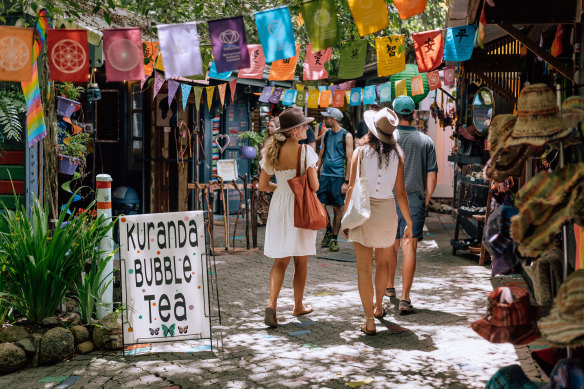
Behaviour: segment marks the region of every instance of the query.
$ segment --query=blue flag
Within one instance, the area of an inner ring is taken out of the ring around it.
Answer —
[[[357,106],[361,105],[361,102],[362,88],[352,88],[350,92],[350,105],[353,106]]]
[[[468,60],[471,58],[474,46],[476,30],[476,25],[466,25],[447,29],[446,36],[446,40],[444,46],[444,50],[443,61],[450,61],[459,62]]]
[[[296,91],[292,89],[289,89],[285,91],[285,94],[283,99],[282,104],[287,106],[291,106],[295,103],[296,97]]]
[[[289,10],[287,6],[285,6],[258,12],[254,14],[259,37],[267,63],[271,63],[277,60],[291,58],[296,56],[295,39]]]
[[[209,70],[209,78],[219,79],[223,80],[227,80],[231,77],[232,71],[228,71],[220,73],[217,72],[216,63],[214,60]]]
[[[375,85],[365,86],[364,91],[363,104],[365,105],[369,105],[375,103],[376,93],[376,87]]]

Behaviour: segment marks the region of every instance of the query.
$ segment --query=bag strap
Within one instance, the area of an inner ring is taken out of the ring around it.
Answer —
[[[305,144],[303,145],[304,147],[304,164],[305,174],[307,174],[307,147],[309,147]]]
[[[361,147],[358,148],[359,153],[358,156],[356,174],[356,178],[354,179],[358,180],[363,174],[362,169],[363,169],[362,164],[362,160],[364,152],[364,149]]]
[[[298,150],[297,159],[296,176],[299,177],[300,175],[300,171],[301,155],[302,145],[299,145]]]

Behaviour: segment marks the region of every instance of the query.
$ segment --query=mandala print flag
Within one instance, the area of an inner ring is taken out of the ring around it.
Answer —
[[[472,55],[474,45],[476,30],[476,25],[467,25],[459,27],[448,28],[446,34],[446,38],[443,57],[444,61],[457,61],[459,62],[469,60]]]
[[[367,41],[363,39],[349,42],[344,45],[341,51],[339,72],[338,77],[342,79],[352,79],[361,77],[363,75],[366,57],[367,47]]]
[[[268,100],[270,103],[275,104],[279,103],[283,92],[283,88],[280,88],[276,87],[271,95]]]
[[[438,69],[434,71],[426,73],[429,89],[430,90],[434,90],[439,88],[442,86],[440,77]]]
[[[247,46],[243,16],[238,16],[230,18],[218,20],[208,21],[209,30],[214,58],[216,63],[217,71],[221,73],[242,68],[248,68],[250,65],[249,54]]]
[[[376,93],[376,87],[375,85],[365,86],[364,91],[363,104],[365,105],[369,105],[375,103]]]
[[[51,80],[57,81],[82,82],[88,82],[89,78],[89,56],[87,34],[87,30],[75,29],[68,30],[64,29],[53,29],[48,31],[47,36],[49,67]]]
[[[5,81],[30,81],[32,78],[32,72],[31,67],[33,63],[32,58],[33,32],[33,28],[25,28],[0,26],[0,80]]]
[[[297,56],[294,34],[289,10],[287,6],[281,7],[259,12],[254,15],[261,44],[263,48],[265,57],[267,63],[271,63],[277,60],[291,58]]]
[[[362,37],[366,35],[374,33],[388,27],[388,16],[386,4],[384,0],[348,0],[348,4],[357,27],[359,35]]]
[[[392,35],[394,36],[379,37],[375,39],[377,58],[377,68],[378,76],[381,77],[398,73],[405,70],[405,55],[406,57],[404,42],[404,35]]]
[[[333,0],[313,0],[311,1],[306,1],[301,4],[301,11],[304,18],[309,39],[314,50],[322,50],[331,47],[340,45],[340,37],[338,25],[337,13],[335,4]]]
[[[343,89],[338,89],[333,92],[333,107],[339,108],[344,107],[345,103],[345,90]]]
[[[361,98],[362,88],[352,88],[350,94],[350,105],[353,106],[357,106],[361,105]]]
[[[441,30],[435,30],[433,31],[424,32],[416,34],[412,34],[416,56],[416,59],[418,67],[418,71],[421,73],[430,71],[438,67],[442,62],[444,47],[442,32]]]
[[[103,35],[104,53],[106,65],[106,78],[108,82],[132,80],[144,80],[143,54],[140,28],[121,28],[119,29],[109,29],[103,31]]]
[[[454,78],[455,74],[454,69],[453,67],[446,67],[443,69],[444,75],[444,85],[447,86],[453,86],[454,84]]]
[[[331,92],[330,90],[325,90],[321,92],[320,91],[319,102],[319,106],[323,108],[325,108],[329,106],[330,105],[331,97],[332,97]]]
[[[262,79],[266,62],[262,46],[258,44],[254,45],[249,45],[248,50],[250,61],[250,68],[240,69],[238,72],[238,78],[258,79]]]
[[[386,82],[388,83],[381,84],[380,87],[380,102],[387,102],[391,101],[391,82]]]
[[[260,103],[261,102],[268,103],[271,95],[274,88],[270,86],[265,86],[259,98]]]
[[[183,76],[190,76],[199,75],[203,73],[201,56],[199,44],[199,38],[195,23],[183,23],[181,24],[174,24],[158,25],[158,34],[164,66],[164,70],[166,78],[175,78]]]
[[[310,90],[309,93],[308,97],[307,106],[309,108],[318,108],[319,96],[320,92],[317,90]]]
[[[395,95],[396,97],[402,95],[408,96],[407,95],[407,84],[406,79],[402,79],[395,82]]]
[[[296,94],[296,98],[295,103],[298,107],[304,107],[306,104],[306,91],[302,90],[298,90]]]
[[[410,82],[411,84],[411,88],[412,96],[414,96],[419,95],[424,93],[424,90],[423,79],[421,75],[419,76],[412,77]]]
[[[295,70],[298,59],[300,45],[296,45],[296,53],[295,57],[278,60],[273,62],[270,69],[269,80],[278,80],[282,81],[287,80],[293,80],[294,78]]]
[[[404,20],[421,13],[425,11],[427,0],[394,0],[394,4],[399,14],[400,19]]]
[[[314,52],[312,49],[312,45],[309,43],[307,46],[305,60],[303,68],[303,80],[313,80],[326,79],[329,77],[329,73],[325,69],[324,63],[331,60],[332,48],[330,47],[327,49]]]
[[[295,97],[296,91],[292,89],[289,89],[285,91],[284,97],[282,103],[283,105],[288,106],[292,106],[295,102]]]

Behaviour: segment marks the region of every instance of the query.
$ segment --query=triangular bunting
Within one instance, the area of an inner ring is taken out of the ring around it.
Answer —
[[[159,54],[155,64],[155,69],[160,71],[164,72],[164,67],[163,63],[162,56],[163,55]]]
[[[192,85],[188,84],[181,84],[181,91],[182,99],[183,111],[186,110],[187,102],[188,102],[188,98],[190,94],[192,87]]]
[[[194,85],[193,90],[195,97],[195,107],[198,112],[199,110],[200,104],[203,91],[203,87],[197,86],[195,86]]]
[[[227,83],[222,83],[224,84],[220,84],[217,86],[219,94],[221,105],[223,108],[225,98],[225,94],[227,85]]]
[[[235,96],[237,81],[237,79],[235,79],[231,81],[230,80],[229,85],[231,96],[231,100],[232,104],[233,104],[235,100]]]
[[[169,81],[168,79],[168,101],[169,107],[170,107],[180,83],[174,80],[170,79]]]
[[[165,78],[157,72],[153,72],[155,73],[154,86],[153,95],[153,99],[155,98],[163,84],[164,84]]]
[[[207,97],[207,104],[209,111],[211,110],[213,99],[213,97],[215,86],[207,86],[206,88],[205,86]]]

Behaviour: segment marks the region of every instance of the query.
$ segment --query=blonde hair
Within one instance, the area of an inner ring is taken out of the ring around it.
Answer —
[[[281,133],[276,133],[266,139],[263,150],[263,158],[265,162],[265,165],[273,170],[275,170],[279,160],[280,151],[282,146],[290,135],[292,130]]]

